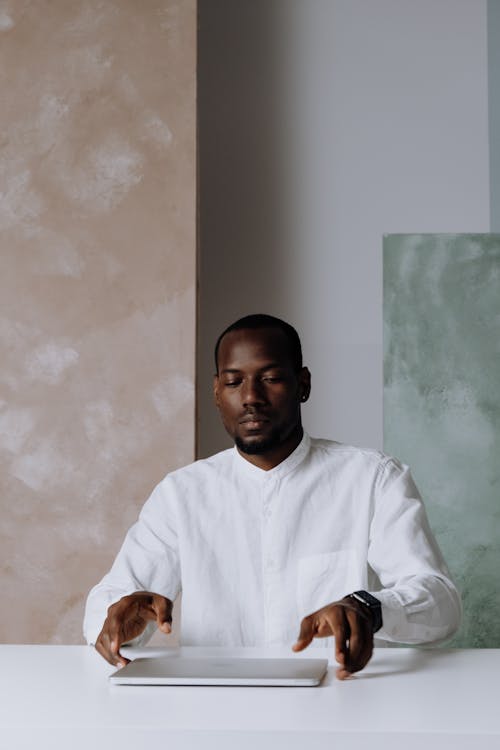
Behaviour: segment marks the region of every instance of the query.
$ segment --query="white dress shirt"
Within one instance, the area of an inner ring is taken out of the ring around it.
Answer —
[[[268,472],[256,467],[232,448],[169,474],[157,486],[145,504],[135,525],[130,529],[110,572],[89,592],[83,629],[88,643],[95,643],[110,604],[135,591],[151,591],[174,600],[182,589],[182,617],[180,641],[183,645],[251,646],[293,644],[298,636],[301,618],[357,589],[368,590],[382,602],[383,627],[376,638],[406,643],[434,642],[450,636],[459,626],[462,605],[429,526],[420,496],[407,467],[380,452],[352,447],[306,435],[290,457]],[[317,639],[314,645],[326,645],[331,639]],[[145,642],[155,625],[146,632],[139,642]]]

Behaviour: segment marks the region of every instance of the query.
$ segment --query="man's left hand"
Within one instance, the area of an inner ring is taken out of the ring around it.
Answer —
[[[354,599],[346,597],[345,599],[329,604],[304,618],[301,623],[299,638],[292,648],[296,652],[301,651],[311,644],[313,639],[331,636],[335,637],[335,657],[340,666],[336,671],[337,678],[343,680],[365,667],[373,654],[373,627],[371,613],[361,603]]]

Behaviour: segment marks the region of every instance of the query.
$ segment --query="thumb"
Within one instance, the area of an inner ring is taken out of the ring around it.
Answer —
[[[314,633],[313,618],[309,616],[303,619],[301,623],[300,632],[296,643],[292,646],[292,650],[296,652],[302,651],[304,649],[310,644],[314,637]]]
[[[157,627],[166,634],[171,633],[172,613],[172,609],[173,605],[171,601],[165,597],[157,595],[154,595],[153,608],[156,614]]]

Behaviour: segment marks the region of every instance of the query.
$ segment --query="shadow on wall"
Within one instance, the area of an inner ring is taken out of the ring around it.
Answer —
[[[282,264],[286,246],[283,194],[288,183],[284,147],[284,115],[283,57],[278,47],[286,37],[278,26],[278,3],[261,0],[238,4],[227,0],[200,0],[198,4],[198,32],[199,236],[198,407],[198,457],[204,457],[230,445],[211,401],[212,376],[214,372],[213,349],[217,336],[228,325],[241,316],[254,312],[283,315],[286,265]],[[262,309],[262,300],[273,300],[273,304]]]

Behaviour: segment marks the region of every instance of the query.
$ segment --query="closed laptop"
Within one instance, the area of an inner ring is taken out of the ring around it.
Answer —
[[[171,657],[138,658],[112,674],[109,679],[112,684],[119,685],[202,685],[243,686],[315,686],[320,683],[328,668],[328,659],[278,658],[271,658],[197,657],[199,658]]]

